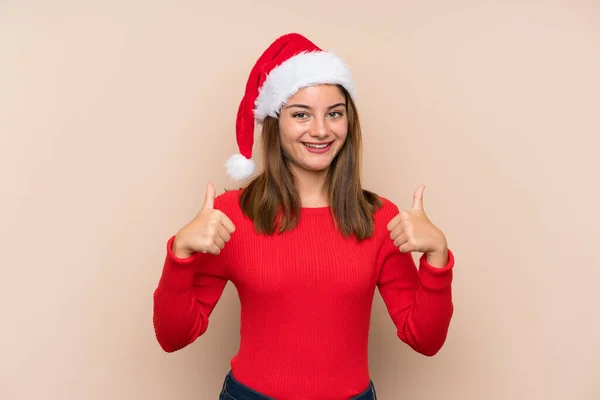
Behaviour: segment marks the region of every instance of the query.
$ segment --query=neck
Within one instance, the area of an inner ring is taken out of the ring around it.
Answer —
[[[327,174],[327,170],[316,172],[294,169],[294,172],[296,188],[301,199],[302,207],[324,207],[329,205],[329,196],[327,188],[325,184]]]

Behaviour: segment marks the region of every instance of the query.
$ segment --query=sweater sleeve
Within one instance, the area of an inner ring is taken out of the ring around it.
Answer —
[[[437,268],[428,264],[425,255],[421,255],[418,270],[411,253],[401,253],[388,236],[384,240],[379,253],[378,262],[381,267],[378,279],[378,289],[397,330],[398,337],[416,351],[427,356],[432,356],[438,353],[445,341],[453,313],[453,308],[451,284],[453,276],[454,256],[452,252],[448,250],[448,264],[442,268]]]
[[[196,253],[185,259],[178,258],[172,251],[174,236],[167,241],[166,257],[159,282],[154,292],[153,322],[156,338],[162,349],[168,352],[173,352],[181,349],[192,343],[207,330],[209,317],[221,296],[226,285],[227,279],[223,265],[224,251],[217,256],[201,253]]]

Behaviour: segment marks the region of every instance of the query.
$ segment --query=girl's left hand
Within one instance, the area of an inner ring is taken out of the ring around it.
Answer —
[[[407,211],[402,211],[389,222],[387,228],[390,232],[390,236],[396,246],[402,253],[411,252],[420,252],[426,254],[430,264],[436,267],[443,267],[447,264],[448,251],[446,238],[442,231],[433,224],[429,219],[424,210],[423,203],[423,194],[425,186],[421,185],[414,191],[413,204],[411,209]]]

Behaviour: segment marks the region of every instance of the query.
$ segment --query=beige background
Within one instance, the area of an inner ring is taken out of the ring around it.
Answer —
[[[432,220],[444,230],[457,257],[454,289],[456,312],[446,345],[435,358],[420,357],[400,342],[378,294],[375,301],[370,344],[372,375],[382,400],[423,399],[535,399],[600,400],[599,244],[600,8],[599,1],[314,1],[57,1],[0,1],[0,142],[1,156],[0,399],[215,399],[238,343],[239,306],[234,288],[229,284],[204,337],[176,354],[164,354],[155,340],[152,325],[152,294],[161,270],[166,240],[198,210],[209,180],[220,190],[236,186],[226,177],[222,162],[235,151],[235,116],[249,70],[263,49],[278,35],[296,30],[345,58],[354,71],[359,95],[358,104],[365,130],[365,184],[403,207],[410,207],[412,193],[419,183],[426,183],[425,206]]]

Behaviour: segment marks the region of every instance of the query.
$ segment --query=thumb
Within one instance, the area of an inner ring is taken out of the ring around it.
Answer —
[[[202,208],[205,209],[214,209],[215,191],[214,184],[210,183],[207,186],[204,203]]]
[[[425,189],[425,185],[420,185],[415,191],[413,197],[413,209],[416,209],[423,210],[423,193]]]

